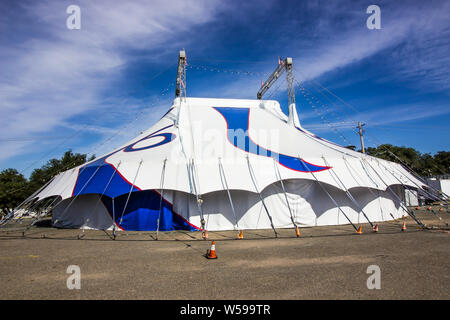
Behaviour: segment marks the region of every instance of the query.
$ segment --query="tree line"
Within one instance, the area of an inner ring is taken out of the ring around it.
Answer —
[[[44,185],[53,177],[59,173],[70,169],[85,163],[94,159],[94,155],[88,159],[86,154],[74,153],[70,149],[59,159],[52,159],[40,168],[35,169],[27,179],[15,169],[11,168],[3,170],[0,174],[0,214],[6,215],[34,192]],[[426,153],[423,154],[412,148],[394,146],[389,144],[385,144],[374,148],[371,147],[367,148],[366,153],[372,156],[406,165],[415,171],[419,176],[426,177],[450,174],[450,152],[446,151],[440,151],[433,155]],[[354,146],[347,147],[354,150]]]
[[[48,182],[52,178],[59,173],[75,167],[94,159],[94,155],[88,159],[86,154],[74,153],[69,149],[59,160],[55,158],[50,160],[40,168],[34,169],[28,179],[25,178],[23,174],[12,168],[6,169],[0,172],[0,214],[6,215],[36,191]]]

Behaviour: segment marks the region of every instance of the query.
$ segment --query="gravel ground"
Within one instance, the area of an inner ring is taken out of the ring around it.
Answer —
[[[50,228],[43,223],[39,226],[30,228],[23,238],[22,231],[27,222],[10,225],[0,230],[0,299],[259,299],[450,299],[450,240],[449,233],[450,213],[437,211],[444,221],[439,220],[429,211],[417,210],[418,217],[428,226],[439,226],[437,230],[420,230],[411,218],[381,223],[379,233],[373,233],[368,225],[363,225],[363,234],[358,236],[350,226],[338,226],[302,228],[300,238],[296,238],[294,229],[279,230],[280,236],[275,240],[272,230],[249,230],[244,232],[245,240],[236,240],[237,232],[209,232],[210,239],[216,239],[217,260],[208,260],[203,256],[212,242],[200,240],[200,233],[176,232],[160,233],[158,242],[154,232],[120,232],[115,242],[111,240],[111,232],[88,230],[89,231]],[[69,265],[78,265],[81,271],[81,290],[69,290],[65,284],[69,276],[66,272]],[[366,269],[371,265],[378,265],[381,271],[381,289],[368,290],[366,282],[369,276]],[[403,220],[408,225],[405,232],[400,231]]]

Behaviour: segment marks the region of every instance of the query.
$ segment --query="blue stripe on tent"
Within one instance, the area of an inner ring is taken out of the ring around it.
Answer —
[[[153,148],[163,145],[172,141],[177,137],[171,133],[159,133],[162,131],[174,125],[168,125],[154,132],[135,142],[98,159],[91,163],[84,166],[79,169],[78,177],[73,190],[72,196],[77,196],[81,194],[103,194],[109,197],[115,197],[130,192],[131,187],[131,183],[125,179],[113,165],[107,163],[106,159],[112,155],[121,151],[126,152],[136,152]],[[133,146],[142,141],[156,137],[163,137],[162,141],[143,147],[134,149]],[[139,191],[139,187],[133,186],[132,191]]]
[[[227,129],[228,140],[237,148],[249,153],[273,158],[283,166],[292,170],[304,172],[315,172],[329,169],[330,167],[311,164],[302,159],[303,162],[298,158],[278,153],[264,148],[255,143],[248,135],[249,121],[250,109],[248,108],[212,107],[223,116],[227,124]],[[242,133],[244,139],[242,142]]]
[[[111,165],[103,162],[103,159],[100,159],[80,170],[76,184],[73,192],[73,196],[76,196],[80,194],[103,194],[109,197],[115,197],[130,192],[131,184],[121,176],[119,172]],[[132,191],[139,191],[139,189],[133,186]]]
[[[153,231],[157,230],[158,219],[160,214],[160,208],[161,198],[160,194],[153,190],[145,190],[131,193],[130,198],[127,205],[128,194],[125,194],[114,199],[114,203],[115,221],[118,226],[124,230],[137,231]],[[191,224],[173,211],[173,205],[163,199],[162,203],[161,218],[159,230],[164,231],[182,230],[195,231],[199,229]],[[112,218],[113,207],[111,198],[103,197],[102,200]],[[126,207],[124,212],[125,204]]]

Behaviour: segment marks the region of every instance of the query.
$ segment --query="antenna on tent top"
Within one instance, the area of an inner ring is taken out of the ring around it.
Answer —
[[[186,64],[187,66],[186,58],[186,54],[184,49],[180,51],[179,52],[178,65],[177,70],[177,74],[175,90],[175,98],[182,97],[184,96],[186,99]]]
[[[275,70],[262,85],[260,89],[257,94],[257,99],[261,100],[263,95],[266,93],[279,77],[286,71],[287,75],[288,98],[289,108],[289,114],[288,123],[296,127],[300,127],[300,123],[298,117],[295,104],[294,76],[293,71],[293,60],[290,56],[283,60],[279,57],[278,61],[278,65]]]

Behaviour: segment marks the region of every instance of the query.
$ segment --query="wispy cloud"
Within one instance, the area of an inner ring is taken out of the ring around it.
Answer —
[[[29,23],[25,31],[29,36],[23,34],[17,35],[18,42],[11,38],[0,38],[0,67],[3,75],[0,81],[0,106],[2,113],[0,120],[1,135],[5,138],[24,138],[60,127],[76,130],[79,125],[67,125],[73,117],[82,114],[104,110],[104,91],[120,76],[123,69],[133,58],[129,51],[145,49],[152,54],[148,57],[155,59],[177,46],[177,35],[195,26],[213,20],[221,7],[217,1],[156,1],[77,1],[82,13],[82,30],[67,30],[66,25],[66,7],[71,4],[65,1],[49,1],[24,3],[20,12],[8,12],[7,15],[25,15],[36,24]],[[40,152],[29,143],[0,143],[0,162],[22,152]],[[133,113],[133,101],[127,101],[127,106],[120,109]],[[106,134],[108,130],[97,128],[99,133]],[[109,105],[121,102],[113,99]],[[14,33],[13,26],[6,31]]]
[[[359,114],[359,120],[367,125],[368,128],[372,128],[391,124],[395,124],[424,119],[450,114],[450,105],[436,105],[430,108],[428,105],[420,104],[409,104],[407,105],[393,105],[375,110]],[[336,119],[336,115],[340,112],[335,108],[333,113],[328,112],[326,115],[318,111],[315,118],[320,118],[320,115],[324,115],[325,121],[318,122],[316,121],[308,121],[305,125],[309,130],[317,132],[332,132],[336,129],[341,130],[354,129],[357,124],[357,120],[349,119],[344,120],[343,117]]]

